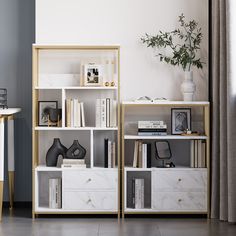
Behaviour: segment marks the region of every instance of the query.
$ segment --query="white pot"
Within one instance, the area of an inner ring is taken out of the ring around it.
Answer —
[[[196,86],[194,82],[193,81],[193,72],[191,71],[185,71],[185,77],[183,83],[181,85],[181,89],[183,96],[183,100],[186,101],[193,101],[195,90],[196,92]]]

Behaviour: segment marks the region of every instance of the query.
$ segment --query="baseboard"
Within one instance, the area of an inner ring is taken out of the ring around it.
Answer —
[[[17,201],[19,202],[14,202],[13,206],[15,207],[13,208],[31,208],[32,206],[32,202],[25,202]],[[3,208],[8,208],[10,207],[10,203],[8,202],[3,202]]]

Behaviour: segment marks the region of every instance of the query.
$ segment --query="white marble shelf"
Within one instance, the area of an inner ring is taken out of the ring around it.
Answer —
[[[202,136],[198,135],[194,136],[180,135],[173,135],[157,136],[148,136],[132,135],[124,135],[124,139],[131,140],[147,139],[162,140],[167,140],[165,139],[172,140],[206,140],[207,138],[207,136]]]
[[[195,171],[203,170],[207,170],[207,168],[193,168],[185,166],[177,166],[173,168],[162,168],[158,167],[144,168],[126,167],[124,168],[126,172],[127,171],[150,171],[154,170],[163,171],[176,171],[176,170],[180,171],[184,170],[184,171],[188,170]]]
[[[115,86],[114,87],[106,86],[108,87],[103,86],[99,87],[79,86],[58,86],[50,87],[36,86],[35,89],[38,90],[63,90],[61,89],[68,90],[116,90],[119,88]]]
[[[109,127],[105,128],[101,127],[76,127],[78,128],[74,127],[41,127],[37,126],[36,128],[35,126],[35,130],[42,131],[71,131],[75,130],[76,131],[80,130],[84,131],[82,130],[91,131],[89,130],[100,131],[98,130],[103,131],[114,131],[118,130],[118,127]]]
[[[157,105],[174,106],[208,106],[210,103],[207,101],[173,101],[163,100],[158,100],[156,101],[123,101],[122,104],[125,105]]]

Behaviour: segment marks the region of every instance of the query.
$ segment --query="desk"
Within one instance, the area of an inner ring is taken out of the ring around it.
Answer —
[[[4,132],[4,124],[6,120],[8,123],[8,130],[7,128],[8,136],[8,175],[9,183],[8,181],[9,187],[9,194],[10,208],[14,207],[13,206],[14,194],[14,173],[15,169],[14,160],[14,114],[15,114],[21,111],[21,109],[19,108],[10,108],[6,109],[0,109],[0,222],[2,218],[2,213],[3,193],[4,173],[4,149],[5,143]]]

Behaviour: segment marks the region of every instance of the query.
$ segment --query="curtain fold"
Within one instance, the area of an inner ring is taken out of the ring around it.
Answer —
[[[230,222],[236,222],[236,90],[235,86],[236,82],[236,76],[235,72],[236,62],[234,58],[235,49],[233,45],[236,41],[234,34],[233,25],[232,23],[235,17],[236,11],[233,7],[235,0],[212,0],[211,10],[212,22],[211,31],[212,37],[211,47],[212,69],[212,83],[211,90],[212,112],[212,161],[211,208],[211,217]]]

